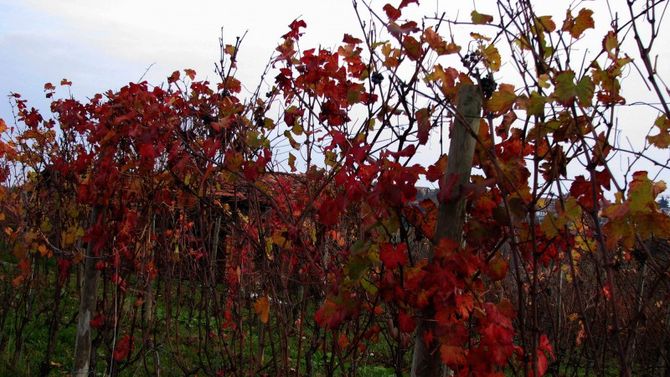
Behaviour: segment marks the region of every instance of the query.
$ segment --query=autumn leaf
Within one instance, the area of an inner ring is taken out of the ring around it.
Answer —
[[[128,358],[130,354],[132,347],[133,341],[131,335],[125,335],[119,339],[114,349],[113,353],[113,357],[115,361],[120,362]]]
[[[429,134],[431,127],[431,123],[429,110],[426,108],[422,108],[415,113],[418,128],[417,135],[418,140],[421,145],[425,144],[428,140]]]
[[[240,81],[233,77],[227,77],[224,82],[223,85],[225,89],[233,93],[239,93],[241,90],[241,85]]]
[[[566,13],[566,18],[561,29],[570,33],[573,38],[580,38],[583,32],[587,29],[594,28],[595,25],[592,17],[593,11],[586,8],[582,8],[579,12],[577,17],[575,19],[569,9]]]
[[[492,22],[494,18],[490,15],[478,13],[475,9],[471,13],[471,19],[474,24],[487,24]]]
[[[491,259],[488,264],[489,271],[489,275],[492,280],[496,281],[504,279],[507,274],[508,268],[508,263],[499,255],[497,255]]]
[[[384,10],[390,20],[393,21],[397,20],[401,15],[401,11],[397,9],[390,4],[385,4],[382,9]]]
[[[293,154],[289,153],[288,162],[291,172],[295,172],[297,170],[295,164],[296,158]]]
[[[189,77],[190,80],[194,80],[196,76],[196,71],[192,69],[184,69],[184,72],[187,77]]]
[[[426,179],[432,182],[434,182],[441,178],[445,171],[446,171],[448,158],[447,154],[443,154],[436,163],[429,166],[426,172]]]
[[[303,34],[301,33],[300,32],[300,28],[306,28],[307,26],[306,22],[303,20],[299,20],[297,19],[292,22],[289,26],[290,31],[282,36],[282,38],[287,39],[297,39]]]
[[[332,300],[327,298],[323,304],[315,313],[314,317],[317,324],[321,327],[331,329],[335,329],[342,323],[345,318],[346,313],[342,308],[338,307],[337,303]]]
[[[419,1],[417,0],[402,0],[398,8],[401,9],[407,6],[412,3],[419,4]]]
[[[559,103],[565,106],[569,106],[573,103],[575,98],[577,98],[581,106],[587,107],[591,106],[591,102],[594,94],[595,86],[591,78],[587,75],[584,76],[575,84],[575,73],[572,71],[562,71],[555,77],[555,90],[553,96]]]
[[[400,266],[407,264],[408,260],[407,253],[406,255],[407,248],[406,244],[402,243],[402,244],[395,245],[388,243],[384,243],[380,248],[380,258],[386,267],[390,269],[394,269]]]
[[[589,107],[592,105],[592,101],[594,94],[595,90],[595,86],[590,76],[584,75],[580,80],[575,87],[577,97],[580,105],[584,107]]]
[[[354,37],[349,34],[344,34],[343,41],[343,43],[352,44],[358,44],[362,43],[362,40]]]
[[[533,91],[530,97],[526,103],[526,110],[529,115],[533,115],[540,116],[544,115],[544,108],[547,101],[547,98],[541,95],[537,91]]]
[[[90,326],[95,329],[99,329],[103,327],[105,323],[105,315],[101,313],[98,313],[94,318],[89,321]]]
[[[647,141],[658,148],[662,148],[664,149],[670,147],[670,119],[667,118],[666,115],[661,115],[655,120],[654,125],[658,130],[658,134],[652,135],[647,136]]]
[[[168,78],[168,83],[173,83],[179,80],[180,78],[180,72],[178,71],[174,71]]]
[[[650,178],[649,180],[647,171],[638,171],[633,174],[633,179],[629,186],[629,208],[632,214],[643,213],[647,213],[654,210],[656,207],[655,199],[661,192],[665,191],[666,187],[665,183],[662,181],[654,183]]]
[[[446,344],[442,344],[440,347],[440,357],[443,363],[447,365],[452,366],[462,365],[466,363],[466,356],[465,351],[462,347]]]
[[[486,66],[494,72],[500,71],[501,63],[501,57],[499,52],[497,48],[492,44],[491,44],[481,49],[481,52],[483,57],[483,61]]]
[[[421,58],[423,54],[423,50],[421,46],[421,43],[411,36],[407,35],[403,37],[403,47],[405,48],[407,55],[411,60],[416,61]]]
[[[429,47],[439,55],[444,55],[456,53],[460,51],[461,47],[452,42],[448,43],[436,32],[430,27],[423,31],[422,40],[428,43]]]
[[[413,318],[409,315],[403,311],[398,312],[398,327],[400,331],[405,333],[409,333],[413,332],[416,326],[416,324]]]
[[[541,25],[541,30],[545,32],[551,32],[555,31],[556,27],[556,25],[552,18],[552,16],[539,16],[541,17],[537,17],[536,22],[540,27]]]
[[[268,296],[263,296],[258,298],[254,304],[254,312],[258,315],[260,320],[263,324],[267,324],[269,319],[270,306]]]
[[[510,84],[500,84],[499,88],[492,95],[490,99],[486,102],[486,106],[487,110],[497,115],[501,115],[511,110],[517,98],[517,96],[514,90],[514,86]]]
[[[345,333],[341,333],[338,338],[338,346],[340,350],[345,350],[349,344],[349,340]]]
[[[616,52],[619,47],[619,44],[618,40],[617,35],[614,31],[609,31],[603,39],[602,43],[603,49],[608,55],[612,59],[616,59],[617,55]]]

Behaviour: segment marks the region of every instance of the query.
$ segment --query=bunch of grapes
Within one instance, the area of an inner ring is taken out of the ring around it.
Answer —
[[[493,77],[494,76],[490,73],[489,72],[486,76],[480,79],[480,85],[484,98],[490,98],[497,87],[497,84]]]
[[[467,52],[462,58],[461,61],[465,68],[469,70],[471,70],[475,68],[475,67],[482,59],[481,53],[478,51]]]

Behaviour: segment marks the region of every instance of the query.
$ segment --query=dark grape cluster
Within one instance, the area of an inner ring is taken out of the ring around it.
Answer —
[[[378,72],[374,72],[371,76],[371,79],[372,83],[377,84],[377,85],[381,83],[382,82],[384,78],[382,74]]]
[[[469,70],[475,67],[481,60],[481,53],[478,51],[472,51],[474,52],[469,52],[464,55],[461,60],[465,68]]]
[[[494,76],[490,73],[489,72],[486,76],[480,79],[480,84],[483,96],[486,98],[490,98],[497,87],[497,84],[493,77]]]

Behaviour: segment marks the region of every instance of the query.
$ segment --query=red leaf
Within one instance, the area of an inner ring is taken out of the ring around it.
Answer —
[[[67,278],[69,276],[70,268],[72,264],[72,260],[63,258],[58,258],[57,264],[58,268],[58,278],[60,283],[63,283]]]
[[[409,315],[402,311],[401,310],[398,314],[398,325],[401,332],[409,333],[413,332],[416,326],[414,319]]]
[[[412,144],[408,145],[408,146],[397,152],[392,152],[391,155],[395,158],[406,157],[410,157],[414,155],[416,151],[416,147]]]
[[[390,4],[386,4],[383,8],[387,15],[390,20],[393,21],[397,20],[401,15],[401,11],[397,9]]]
[[[417,0],[402,0],[400,5],[399,5],[398,9],[401,9],[407,6],[412,3],[417,3],[415,4],[419,5],[419,1]]]
[[[417,137],[420,144],[424,144],[428,141],[429,133],[431,128],[430,115],[428,108],[422,108],[415,113],[416,120],[418,125]]]
[[[94,318],[89,321],[89,323],[92,328],[99,329],[103,327],[105,322],[105,318],[104,314],[100,313],[98,313]]]
[[[174,71],[168,78],[168,83],[173,83],[180,79],[180,72],[178,71]]]
[[[386,267],[390,269],[394,269],[399,266],[407,264],[408,260],[406,253],[407,247],[404,243],[396,245],[395,246],[389,243],[386,243],[381,246],[380,251],[380,258]]]
[[[436,163],[428,167],[426,175],[426,179],[432,182],[434,182],[441,178],[446,170],[447,166],[447,155],[445,154],[440,157]]]
[[[427,330],[422,336],[423,342],[424,340],[424,344],[429,347],[431,346],[434,340],[434,336],[432,331],[431,330]]]
[[[299,30],[301,27],[306,28],[307,26],[306,22],[302,20],[294,20],[289,26],[290,30],[289,32],[282,36],[282,38],[287,39],[298,39],[302,34]]]
[[[316,311],[315,316],[315,320],[319,326],[331,329],[335,329],[341,324],[345,317],[345,311],[338,307],[336,303],[327,298],[323,305]]]
[[[339,217],[345,206],[344,198],[341,196],[337,196],[339,197],[333,199],[327,198],[323,201],[319,208],[319,221],[323,224],[327,226],[332,226],[337,224]]]
[[[451,366],[462,365],[466,363],[466,357],[465,352],[463,348],[458,346],[444,344],[440,346],[440,355],[442,362],[446,364]]]
[[[452,174],[445,179],[441,179],[439,183],[438,201],[445,202],[453,199],[455,193],[453,189],[457,186],[458,180],[458,174]]]
[[[141,158],[149,160],[149,159],[153,159],[156,155],[152,144],[146,143],[139,146],[139,154]]]
[[[132,347],[132,338],[128,335],[124,335],[117,343],[113,353],[114,360],[118,362],[122,361],[127,358],[130,354]]]
[[[352,44],[357,44],[362,43],[362,40],[359,39],[354,37],[349,34],[344,34],[343,42],[345,43]]]

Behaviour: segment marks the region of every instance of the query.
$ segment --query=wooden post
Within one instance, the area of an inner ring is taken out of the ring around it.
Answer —
[[[96,309],[97,299],[97,283],[99,276],[99,271],[95,269],[96,262],[92,250],[93,241],[87,244],[84,267],[83,280],[81,285],[80,300],[74,357],[73,377],[89,377],[89,365],[91,357],[91,330],[90,321]],[[91,224],[97,223],[98,208],[94,207],[91,214]]]
[[[482,99],[478,86],[464,84],[458,92],[456,122],[453,130],[449,149],[447,169],[441,180],[441,186],[446,187],[447,182],[456,181],[450,197],[440,201],[438,209],[438,217],[434,237],[434,244],[437,245],[441,239],[450,239],[459,244],[462,242],[462,231],[465,218],[465,206],[466,202],[462,192],[463,185],[469,182],[476,143],[474,135],[478,133],[481,115]],[[432,319],[435,310],[430,307],[422,313],[423,319],[419,322],[415,336],[415,344],[411,372],[411,377],[442,377],[443,371],[439,349],[436,341],[428,348],[423,340],[423,334],[435,327]],[[431,263],[434,254],[432,249],[428,257]]]

